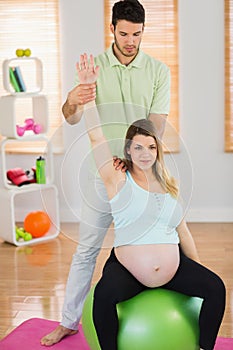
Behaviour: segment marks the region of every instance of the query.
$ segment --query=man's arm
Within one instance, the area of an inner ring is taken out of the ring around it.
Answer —
[[[66,101],[62,107],[62,111],[65,118],[68,123],[72,125],[78,123],[81,119],[83,113],[84,105],[88,103],[89,102],[94,101],[96,97],[96,84],[94,83],[90,83],[86,84],[80,84],[71,90],[68,94]]]
[[[163,138],[164,133],[167,119],[167,115],[165,114],[158,114],[150,113],[148,118],[154,125],[157,132],[157,135],[160,140]]]
[[[157,131],[157,135],[161,140],[163,137],[166,125],[167,117],[169,112],[170,106],[170,93],[171,77],[170,70],[167,65],[162,65],[161,67],[158,81],[155,81],[154,86],[153,99],[149,113],[148,119],[152,121]],[[163,113],[155,113],[151,111],[160,111]]]

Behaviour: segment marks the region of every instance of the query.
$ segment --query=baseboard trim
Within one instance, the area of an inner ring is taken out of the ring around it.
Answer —
[[[208,209],[205,208],[201,209],[190,209],[186,215],[186,221],[189,222],[227,222],[225,223],[233,222],[233,210],[232,208],[216,209]],[[60,207],[60,221],[65,223],[66,222],[76,222],[74,223],[80,222],[80,216],[81,210],[79,209],[75,210],[77,211],[72,211],[68,209],[61,209]],[[17,218],[21,218],[25,216],[25,211],[23,210],[17,209]]]
[[[189,222],[224,222],[228,223],[229,222],[233,222],[233,208],[227,208],[221,209],[223,208],[215,209],[208,209],[205,208],[201,209],[190,209],[187,214],[185,219]]]

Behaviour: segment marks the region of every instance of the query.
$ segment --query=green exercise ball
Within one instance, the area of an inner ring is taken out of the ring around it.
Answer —
[[[198,320],[202,299],[190,297],[182,294],[160,288],[156,289],[149,289],[126,301],[122,302],[117,305],[117,309],[119,321],[118,342],[118,350],[198,350],[199,331]],[[83,310],[82,323],[83,331],[91,350],[101,350],[96,333],[92,317],[93,300],[94,286],[90,291],[85,301]]]

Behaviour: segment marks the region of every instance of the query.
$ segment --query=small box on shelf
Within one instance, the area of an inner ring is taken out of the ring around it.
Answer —
[[[7,176],[7,172],[13,167],[10,164],[10,156],[6,150],[8,145],[18,141],[15,139],[5,139],[0,142],[1,152],[1,165],[2,163],[1,170],[1,178],[0,185],[10,190],[19,188],[15,184],[10,181]],[[35,140],[35,142],[43,142],[44,147],[43,156],[45,160],[45,182],[47,185],[53,183],[54,179],[53,157],[52,144],[46,137],[42,137]],[[22,165],[17,157],[17,164],[15,164],[14,168],[21,168],[25,171],[30,170],[34,167],[36,167],[36,159],[38,158],[38,154],[34,154],[34,163],[29,163],[26,170],[25,167],[25,161]],[[35,187],[42,186],[45,184],[33,183],[28,184],[19,187]],[[27,140],[22,140],[22,145],[27,142]]]
[[[3,62],[3,85],[6,91],[11,94],[16,95],[33,94],[38,93],[42,90],[43,86],[42,68],[42,64],[41,60],[36,57],[21,57],[19,58],[17,57],[15,58],[8,59]]]
[[[21,189],[16,190],[0,189],[0,237],[7,242],[19,246],[29,245],[49,240],[57,237],[60,231],[60,226],[58,202],[58,193],[56,187],[53,185],[45,185],[38,188],[30,188],[25,187]],[[48,232],[43,236],[24,241],[23,239],[17,240],[16,229],[15,229],[17,222],[24,222],[25,217],[32,211],[44,211],[49,216],[51,224]],[[38,194],[35,196],[35,191]]]
[[[40,94],[32,96],[28,96],[24,95],[22,100],[13,95],[8,95],[0,97],[0,109],[1,113],[0,124],[0,133],[5,136],[9,138],[14,138],[19,139],[32,137],[33,138],[40,137],[48,132],[48,105],[47,96]],[[30,118],[34,124],[39,129],[35,129],[26,130],[26,122]],[[26,116],[27,115],[22,116],[22,104],[24,105],[24,109],[29,111],[31,113],[30,117]],[[18,132],[18,127],[20,127],[23,132]]]

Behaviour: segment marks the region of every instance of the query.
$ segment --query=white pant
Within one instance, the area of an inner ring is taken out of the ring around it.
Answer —
[[[105,236],[112,221],[111,209],[104,184],[100,178],[94,178],[94,176],[89,176],[87,188],[83,202],[80,229],[80,237],[77,249],[73,257],[66,287],[66,293],[63,308],[61,325],[74,330],[78,329],[78,325],[81,318],[83,306],[86,297],[89,290],[97,258]]]

